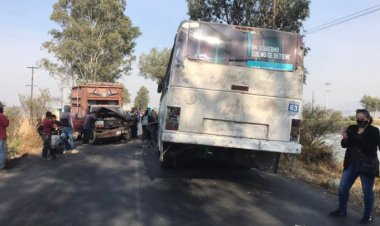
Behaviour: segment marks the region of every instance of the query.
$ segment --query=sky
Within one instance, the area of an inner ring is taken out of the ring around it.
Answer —
[[[377,70],[380,48],[377,42],[380,36],[380,10],[372,14],[305,36],[306,45],[312,49],[305,59],[305,64],[309,72],[307,83],[304,87],[304,102],[311,102],[314,92],[314,99],[316,104],[329,107],[349,113],[360,106],[359,101],[363,95],[380,96],[380,77]],[[30,95],[30,90],[31,70],[26,67],[35,65],[41,58],[53,57],[41,48],[42,43],[50,39],[48,31],[56,26],[49,18],[52,11],[52,7],[56,0],[25,0],[21,1],[7,0],[0,0],[0,27],[1,31],[0,40],[0,100],[11,106],[19,106],[18,95]],[[177,28],[181,21],[188,19],[186,0],[127,0],[126,14],[130,17],[134,25],[139,27],[142,34],[136,41],[137,45],[134,53],[137,57],[143,53],[148,53],[151,48],[162,49],[166,47],[171,48]],[[362,1],[352,0],[313,0],[310,6],[311,16],[304,24],[306,30],[378,4],[380,4],[380,0],[366,0]],[[136,61],[131,75],[123,77],[120,81],[129,89],[133,100],[139,88],[143,85],[149,89],[151,100],[150,106],[158,107],[159,99],[156,83],[138,76],[137,63]],[[37,69],[34,76],[36,88],[50,88],[52,96],[60,97],[59,82],[50,77],[48,73],[42,69]],[[68,96],[69,89],[64,89],[64,96]],[[327,99],[326,95],[326,89],[330,91]],[[326,83],[331,83],[327,88]]]

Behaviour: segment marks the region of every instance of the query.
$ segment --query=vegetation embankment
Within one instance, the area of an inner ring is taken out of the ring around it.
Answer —
[[[40,89],[36,96],[32,99],[28,96],[20,95],[19,98],[22,107],[5,107],[5,114],[8,118],[10,123],[7,129],[8,160],[9,160],[27,153],[30,154],[39,154],[42,146],[42,142],[38,133],[36,127],[37,120],[41,118],[49,108],[49,107],[54,100],[54,98],[52,98],[48,89]]]
[[[34,124],[31,120],[27,119],[22,116],[21,110],[15,107],[10,107],[12,108],[7,109],[6,114],[10,122],[10,124],[7,130],[8,159],[9,160],[16,158],[25,154],[32,154],[37,155],[41,150],[42,142],[38,134]]]
[[[305,105],[303,109],[303,120],[301,130],[300,142],[303,148],[301,154],[296,156],[292,155],[284,155],[281,160],[280,165],[280,173],[292,178],[298,179],[307,183],[327,189],[333,193],[338,194],[338,188],[343,169],[342,162],[333,151],[337,148],[328,140],[335,139],[340,139],[333,135],[338,133],[347,126],[354,123],[354,117],[343,117],[340,111],[326,110],[320,106],[314,107],[310,105]],[[352,187],[350,195],[350,200],[360,206],[364,206],[361,186],[359,178]],[[380,213],[380,180],[376,177],[375,188],[375,208],[377,213]],[[376,120],[376,124],[379,125],[380,120]]]
[[[374,119],[373,125],[376,126],[380,127],[380,119]]]

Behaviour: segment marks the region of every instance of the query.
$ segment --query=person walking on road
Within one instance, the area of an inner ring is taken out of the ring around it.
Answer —
[[[68,145],[68,150],[71,150],[71,153],[77,153],[77,150],[75,150],[75,146],[73,132],[73,124],[71,115],[70,110],[70,106],[66,105],[64,105],[64,110],[61,115],[60,118],[60,123],[62,127],[62,132],[66,138]]]
[[[379,129],[371,125],[373,120],[368,110],[364,109],[358,109],[356,112],[356,119],[357,125],[352,125],[342,132],[342,137],[341,146],[346,149],[344,161],[344,168],[339,187],[339,205],[338,209],[328,214],[332,217],[344,217],[347,213],[347,206],[349,198],[349,193],[352,186],[358,177],[360,177],[364,197],[364,204],[365,204],[363,217],[360,221],[361,225],[373,222],[372,212],[374,204],[374,193],[373,189],[374,185],[375,177],[379,177],[379,161],[377,155],[377,149],[380,144],[380,136]]]
[[[7,145],[6,140],[7,136],[6,133],[6,129],[9,125],[9,121],[5,114],[3,113],[4,107],[4,106],[1,101],[0,104],[0,169],[2,169],[5,167],[7,156]]]
[[[52,160],[56,158],[55,153],[55,152],[51,147],[51,136],[53,131],[55,130],[53,122],[51,121],[52,115],[53,114],[49,111],[47,111],[43,120],[42,125],[43,126],[42,135],[43,144],[42,157],[45,160],[47,160],[50,156]]]
[[[83,144],[88,144],[90,139],[91,135],[92,134],[95,127],[95,123],[97,119],[97,117],[94,112],[91,112],[89,106],[88,112],[85,117],[85,121],[83,127],[84,136],[83,137]]]

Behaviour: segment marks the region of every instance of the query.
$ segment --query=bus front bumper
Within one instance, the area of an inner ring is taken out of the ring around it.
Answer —
[[[162,141],[165,142],[200,145],[207,146],[212,146],[230,148],[245,149],[250,150],[265,151],[283,153],[288,153],[299,154],[301,151],[301,145],[297,143],[293,142],[275,141],[255,139],[231,137],[206,134],[199,134],[182,132],[178,132],[162,131]]]

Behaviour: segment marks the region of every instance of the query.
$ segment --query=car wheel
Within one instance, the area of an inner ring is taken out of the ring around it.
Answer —
[[[97,141],[96,132],[97,131],[93,130],[89,140],[90,145],[91,144],[96,144]]]
[[[132,130],[128,129],[126,134],[124,136],[127,141],[131,141],[132,139],[131,131]]]

